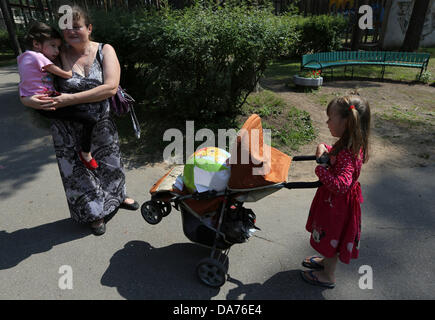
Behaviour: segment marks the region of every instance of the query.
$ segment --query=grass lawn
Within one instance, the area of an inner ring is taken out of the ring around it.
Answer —
[[[254,113],[258,114],[262,119],[263,128],[271,130],[271,146],[278,148],[284,147],[288,151],[297,151],[300,146],[313,140],[316,135],[312,125],[309,113],[303,110],[300,110],[289,104],[283,99],[273,92],[268,90],[265,90],[258,93],[254,93],[249,96],[247,101],[243,108],[244,117],[240,118],[239,122],[242,126],[244,119]]]
[[[250,114],[257,113],[262,117],[263,127],[271,130],[272,138],[272,145],[280,150],[289,154],[296,154],[302,146],[314,142],[319,132],[306,110],[301,110],[296,102],[283,99],[280,95],[280,90],[291,91],[297,94],[304,100],[313,104],[325,106],[333,96],[342,94],[349,89],[344,87],[330,88],[323,87],[318,90],[296,91],[291,77],[300,70],[300,60],[281,60],[271,63],[260,82],[263,88],[268,89],[260,92],[251,94],[243,108],[243,114],[231,123],[223,123],[216,120],[207,125],[200,125],[195,122],[195,132],[203,128],[209,128],[215,132],[219,129],[239,129]],[[402,128],[416,122],[428,117],[432,118],[434,110],[429,107],[433,102],[431,91],[422,93],[413,99],[408,99],[409,104],[401,103],[400,97],[410,92],[398,92],[403,90],[412,92],[413,88],[398,88],[394,83],[412,84],[417,86],[431,88],[426,85],[416,83],[415,76],[420,73],[420,69],[394,67],[386,68],[384,85],[393,86],[396,91],[392,93],[398,95],[397,102],[378,98],[383,93],[377,93],[379,86],[373,84],[378,81],[381,74],[381,67],[354,67],[354,82],[369,84],[362,92],[369,95],[373,106],[374,122],[376,126],[385,122],[398,124]],[[126,117],[117,119],[117,124],[119,128],[123,152],[131,161],[143,164],[161,161],[164,148],[171,142],[163,142],[163,133],[170,128],[177,128],[185,134],[185,123],[157,111],[148,110],[146,106],[137,106],[136,110],[142,129],[142,138],[138,140],[134,138],[130,119]],[[435,75],[435,48],[419,50],[432,53],[428,69],[432,74],[432,82]],[[336,68],[334,72],[334,82],[343,79],[346,83],[351,80],[349,68],[346,79],[343,76],[344,68]],[[327,78],[326,85],[332,82]],[[196,146],[201,143],[197,141]]]
[[[283,98],[288,105],[294,105],[301,110],[305,110],[311,113],[314,130],[317,135],[312,143],[328,137],[328,132],[324,131],[325,109],[328,103],[334,97],[348,94],[355,89],[369,101],[372,115],[372,124],[374,136],[381,139],[378,143],[378,152],[386,145],[403,148],[414,162],[410,160],[409,165],[417,165],[425,166],[435,159],[435,149],[432,142],[435,138],[435,89],[435,48],[421,48],[419,52],[429,52],[431,56],[427,70],[431,74],[430,81],[426,84],[416,81],[416,75],[420,74],[420,69],[413,68],[387,67],[383,81],[379,81],[381,74],[381,67],[371,66],[359,66],[354,68],[354,76],[352,80],[349,67],[344,78],[344,67],[334,69],[334,79],[328,78],[329,72],[327,71],[323,86],[318,89],[299,89],[293,84],[292,77],[300,70],[300,60],[283,60],[272,62],[261,81],[262,87]],[[282,115],[275,127],[280,130],[285,127],[286,119]],[[288,145],[279,148],[283,151],[292,154]],[[275,133],[272,137],[278,137],[280,133]],[[318,113],[322,116],[315,117]],[[274,143],[279,143],[278,138]],[[303,144],[303,148],[309,146]]]
[[[266,71],[265,78],[269,81],[285,81],[291,82],[292,76],[300,71],[300,59],[296,60],[281,60],[273,62]],[[416,80],[416,75],[420,75],[420,69],[403,67],[386,67],[385,71],[384,80],[397,81],[412,82]],[[354,71],[353,75],[354,79],[371,79],[376,80],[381,77],[381,67],[377,66],[372,66],[362,65],[360,66],[354,66]],[[420,48],[417,52],[426,52],[431,54],[427,70],[431,75],[429,83],[435,82],[435,47],[432,48]],[[333,69],[334,80],[351,79],[352,67],[347,67],[345,72],[345,67],[338,67]],[[324,74],[328,80],[331,76],[331,70],[329,68],[324,70]]]

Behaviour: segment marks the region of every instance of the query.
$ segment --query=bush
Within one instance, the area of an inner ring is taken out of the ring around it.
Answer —
[[[10,43],[8,32],[5,30],[0,30],[0,51],[3,52],[12,51],[12,47]]]
[[[98,33],[98,38],[114,44],[124,68],[124,82],[128,88],[134,88],[134,93],[139,100],[144,100],[150,107],[154,106],[171,115],[182,119],[211,120],[218,116],[226,116],[231,117],[239,113],[243,102],[264,72],[269,62],[280,54],[283,48],[291,47],[296,41],[294,28],[275,15],[268,8],[226,7],[222,8],[196,6],[182,10],[145,11],[137,15],[129,14],[119,15],[113,24],[104,26],[95,20],[95,29]]]
[[[285,57],[290,58],[299,57],[308,53],[334,51],[340,50],[342,47],[342,42],[347,22],[345,18],[341,16],[324,15],[303,17],[299,16],[286,15],[282,18],[289,21],[285,23],[294,25],[297,35],[297,44],[289,48],[285,53]]]
[[[143,101],[148,107],[170,114],[175,118],[209,121],[218,117],[233,117],[241,112],[241,107],[247,96],[251,92],[271,61],[279,56],[297,56],[309,52],[334,50],[340,47],[340,31],[345,27],[344,19],[326,16],[304,18],[288,14],[276,17],[270,7],[248,7],[243,5],[218,7],[212,5],[206,6],[198,5],[180,10],[165,9],[158,11],[152,9],[132,12],[118,10],[109,12],[93,11],[94,36],[96,41],[110,43],[115,47],[122,67],[121,82],[138,101]]]
[[[432,77],[432,75],[430,71],[425,71],[421,74],[421,78],[419,74],[416,75],[416,80],[421,82],[425,84],[428,84],[430,81]]]

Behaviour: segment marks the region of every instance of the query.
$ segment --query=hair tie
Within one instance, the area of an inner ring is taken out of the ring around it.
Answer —
[[[349,108],[349,110],[355,109],[355,106],[354,105],[350,105]]]

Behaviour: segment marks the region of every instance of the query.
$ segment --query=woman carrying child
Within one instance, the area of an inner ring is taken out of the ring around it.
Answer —
[[[323,256],[309,256],[302,262],[303,266],[314,270],[308,271],[302,271],[301,275],[303,279],[311,284],[329,288],[335,288],[335,271],[338,260],[348,265],[351,259],[358,258],[361,229],[361,211],[360,204],[363,200],[360,185],[358,181],[362,165],[368,161],[368,143],[370,127],[370,110],[368,102],[358,95],[351,95],[333,99],[329,104],[326,111],[328,117],[327,124],[332,136],[340,139],[332,147],[325,144],[319,144],[316,151],[316,156],[320,157],[323,153],[329,153],[330,165],[320,165],[316,167],[315,172],[323,186],[319,187],[312,202],[306,228],[311,233],[310,242],[311,246]]]
[[[72,70],[66,71],[55,65],[53,61],[55,61],[59,55],[62,42],[61,35],[53,28],[41,22],[34,22],[29,29],[26,39],[27,45],[32,50],[27,50],[17,58],[19,72],[21,81],[19,85],[20,97],[27,97],[37,95],[57,96],[61,94],[55,90],[53,76],[57,76],[69,80],[72,76]],[[81,143],[81,149],[79,153],[79,157],[86,167],[91,170],[95,170],[99,166],[90,153],[92,131],[97,119],[90,114],[87,110],[82,110],[73,106],[65,108],[61,108],[56,110],[36,110],[42,115],[51,119],[62,119],[79,122],[83,124]]]
[[[92,154],[98,162],[98,169],[90,170],[84,166],[78,155],[80,148],[83,124],[63,119],[54,119],[51,128],[55,150],[60,172],[72,218],[79,223],[89,223],[92,231],[95,235],[103,235],[106,229],[105,220],[120,207],[131,210],[136,210],[140,207],[137,202],[126,196],[125,177],[120,151],[118,133],[114,122],[110,115],[110,108],[108,98],[116,93],[120,78],[120,66],[115,51],[112,46],[91,41],[92,25],[86,12],[77,6],[73,6],[73,29],[62,30],[66,43],[65,50],[60,53],[62,67],[67,72],[72,71],[72,77],[68,79],[58,78],[59,91],[63,93],[57,96],[37,95],[21,98],[22,103],[35,109],[58,110],[70,106],[86,112],[97,120],[92,131]]]

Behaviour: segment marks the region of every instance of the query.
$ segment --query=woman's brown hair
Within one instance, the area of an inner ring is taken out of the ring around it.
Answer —
[[[335,98],[327,105],[327,114],[330,114],[332,107],[346,122],[345,130],[341,138],[335,143],[331,152],[332,155],[337,155],[342,150],[348,148],[355,157],[359,157],[360,149],[363,153],[363,162],[366,163],[369,158],[369,152],[368,148],[369,143],[370,125],[371,118],[370,109],[368,101],[357,94],[353,94]]]
[[[87,27],[91,24],[91,20],[89,15],[84,9],[77,5],[73,5],[72,8],[73,21],[78,21],[82,18],[84,22],[86,27]]]

